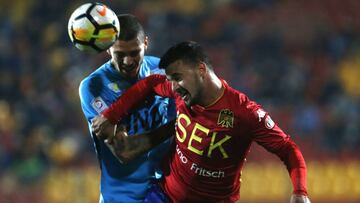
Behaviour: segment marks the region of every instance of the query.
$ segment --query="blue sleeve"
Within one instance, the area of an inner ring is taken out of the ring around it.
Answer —
[[[83,80],[80,84],[79,89],[79,93],[81,105],[84,114],[89,125],[91,124],[91,119],[93,118],[107,108],[107,106],[104,101],[100,96],[95,94],[97,91],[93,88],[96,88],[96,85],[92,84],[91,85],[91,80],[88,78]]]

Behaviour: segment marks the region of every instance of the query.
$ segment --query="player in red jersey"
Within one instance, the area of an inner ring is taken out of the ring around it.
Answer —
[[[244,94],[232,88],[223,80],[217,77],[203,49],[196,42],[182,42],[170,48],[161,59],[158,67],[166,69],[166,76],[152,75],[137,83],[125,93],[99,117],[93,121],[93,129],[97,135],[102,136],[105,128],[110,124],[115,124],[131,110],[142,102],[153,93],[166,97],[176,98],[177,118],[175,129],[176,133],[174,147],[169,157],[165,177],[161,185],[164,191],[173,202],[235,202],[239,200],[240,179],[241,171],[247,154],[253,140],[269,151],[275,154],[283,161],[287,168],[293,185],[293,193],[290,202],[311,202],[307,196],[306,179],[306,165],[300,150],[287,134],[285,134],[263,109]],[[124,142],[125,136],[114,137],[109,140],[120,149]],[[148,135],[164,134],[164,132],[157,131]],[[113,139],[120,139],[115,143]],[[143,147],[142,151],[149,150]]]

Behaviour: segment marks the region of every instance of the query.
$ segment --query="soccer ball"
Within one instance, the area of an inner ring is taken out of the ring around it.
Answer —
[[[108,7],[103,4],[99,3],[86,3],[77,8],[72,14],[68,22],[68,33],[70,38],[73,43],[79,50],[91,53],[96,53],[101,52],[107,49],[114,44],[119,35],[120,29],[120,25],[116,14]]]

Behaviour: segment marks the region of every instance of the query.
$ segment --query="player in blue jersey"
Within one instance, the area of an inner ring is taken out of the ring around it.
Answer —
[[[100,203],[135,202],[143,202],[147,192],[152,185],[161,174],[160,168],[159,164],[166,152],[169,143],[160,139],[152,144],[156,147],[137,158],[126,163],[122,162],[124,157],[119,157],[107,143],[97,138],[91,131],[91,120],[109,106],[128,88],[140,80],[152,74],[158,73],[162,74],[163,71],[158,68],[159,58],[150,56],[143,56],[148,44],[148,38],[145,34],[143,28],[137,19],[133,16],[128,14],[118,16],[120,24],[120,36],[113,46],[108,51],[111,59],[85,78],[81,83],[79,89],[82,110],[87,120],[101,169],[100,198]],[[170,124],[174,120],[176,115],[175,108],[173,101],[166,98],[155,96],[146,102],[140,107],[129,115],[121,124],[127,126],[128,134],[130,135],[139,134],[157,128],[166,124]],[[147,202],[156,201],[165,201],[160,199],[154,200],[146,199]]]

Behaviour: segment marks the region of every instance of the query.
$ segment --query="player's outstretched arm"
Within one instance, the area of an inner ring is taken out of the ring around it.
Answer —
[[[154,74],[147,77],[139,81],[134,85],[128,89],[107,109],[101,114],[108,119],[112,124],[116,124],[125,116],[132,110],[138,106],[149,96],[155,94],[165,97],[173,97],[171,88],[171,84],[167,81],[165,76],[161,75]]]
[[[115,125],[114,131],[116,132],[111,136],[104,140],[105,143],[110,149],[115,156],[121,163],[125,163],[132,160],[140,155],[145,153],[154,147],[165,141],[166,139],[170,137],[175,133],[175,129],[174,124],[175,124],[175,120],[167,124],[149,132],[143,134],[128,136],[125,128],[121,125],[118,130]]]
[[[259,105],[252,101],[247,100],[245,112],[248,119],[250,128],[253,135],[254,141],[255,141],[266,149],[266,150],[275,154],[282,160],[288,170],[293,187],[293,192],[292,203],[297,201],[302,202],[302,197],[307,197],[307,186],[306,182],[307,170],[305,161],[303,156],[299,148],[290,137],[290,136],[283,132],[275,122],[271,118],[268,113],[263,110]],[[243,99],[246,101],[247,98]]]

